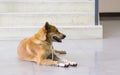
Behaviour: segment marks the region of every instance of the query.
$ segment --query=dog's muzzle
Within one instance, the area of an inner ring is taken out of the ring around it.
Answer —
[[[58,42],[62,42],[62,38],[63,39],[67,36],[65,35],[64,35],[60,38],[56,36],[52,36],[54,37],[52,38]]]
[[[63,39],[67,36],[65,35],[63,35],[62,38]]]

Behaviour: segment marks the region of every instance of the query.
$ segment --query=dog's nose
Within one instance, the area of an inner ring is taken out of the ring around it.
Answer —
[[[62,38],[63,39],[67,36],[65,35],[63,35]]]

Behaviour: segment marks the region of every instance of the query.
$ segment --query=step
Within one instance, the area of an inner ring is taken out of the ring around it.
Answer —
[[[0,2],[95,2],[95,0],[0,0]]]
[[[93,12],[85,13],[87,12],[43,12],[45,13],[41,12],[43,13],[36,12],[36,13],[31,12],[27,13],[28,12],[24,13],[0,13],[0,27],[5,26],[38,26],[43,24],[47,21],[51,23],[52,24],[59,25],[57,26],[61,25],[59,26],[67,25],[65,26],[70,25],[78,25],[82,26],[80,25],[84,26],[91,25],[95,25],[95,21],[94,17],[95,19],[94,15],[95,16]]]
[[[95,6],[95,2],[92,0],[87,0],[83,1],[85,0],[78,1],[80,0],[72,1],[74,0],[70,1],[62,1],[58,0],[60,1],[55,1],[55,0],[52,2],[51,2],[48,0],[46,1],[44,1],[40,2],[42,1],[34,2],[36,1],[30,2],[20,1],[16,2],[18,1],[14,2],[16,1],[10,2],[11,1],[7,2],[0,2],[0,12],[94,12]]]
[[[57,26],[60,31],[67,35],[67,38],[65,39],[95,39],[102,38],[102,31],[103,33],[102,27],[101,25],[91,26],[92,25],[87,26],[83,26],[74,25],[70,26]],[[15,40],[22,39],[26,37],[30,37],[31,36],[39,30],[40,26],[31,26],[27,27],[23,26],[25,27],[0,27],[0,35],[1,33],[0,38],[0,40]]]

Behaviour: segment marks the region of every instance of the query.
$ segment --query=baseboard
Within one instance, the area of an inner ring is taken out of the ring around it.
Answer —
[[[102,12],[101,14],[100,12],[100,17],[120,17],[120,12]]]
[[[67,35],[67,38],[65,39],[99,39],[103,37],[103,29],[101,25],[91,26],[92,25],[86,26],[76,26],[72,25],[74,26],[57,26],[61,32],[62,32]],[[0,35],[1,33],[0,38],[0,40],[18,40],[28,37],[32,36],[32,35],[38,31],[40,27],[36,26],[32,27],[34,26],[30,27],[0,27]]]

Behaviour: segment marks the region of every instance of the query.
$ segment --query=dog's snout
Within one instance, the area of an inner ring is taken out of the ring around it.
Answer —
[[[63,39],[67,36],[65,35],[63,35],[62,38]]]

